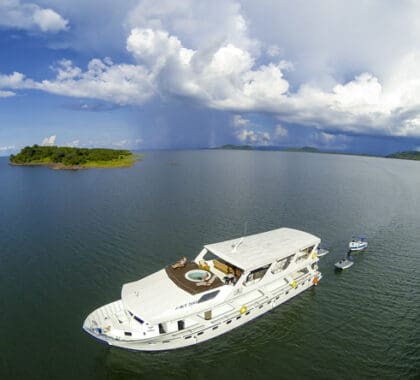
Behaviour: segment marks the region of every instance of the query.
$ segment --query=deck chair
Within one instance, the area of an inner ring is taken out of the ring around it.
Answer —
[[[213,275],[209,280],[205,281],[203,281],[196,283],[196,286],[211,286],[213,284],[217,277],[216,275]]]

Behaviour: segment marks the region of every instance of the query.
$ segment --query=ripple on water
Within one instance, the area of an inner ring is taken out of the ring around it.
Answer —
[[[145,161],[130,170],[67,172],[9,167],[0,161],[0,195],[2,223],[0,227],[0,298],[2,335],[0,342],[0,378],[72,378],[143,379],[170,378],[219,379],[246,378],[268,379],[281,377],[290,378],[354,379],[365,378],[417,378],[420,366],[420,275],[420,254],[418,239],[420,228],[420,166],[396,160],[292,153],[203,151],[150,153]],[[283,226],[306,230],[320,236],[329,246],[331,253],[323,258],[319,265],[324,277],[317,288],[308,291],[256,320],[218,338],[190,348],[154,354],[110,349],[80,331],[83,319],[94,308],[119,298],[122,284],[145,276],[184,256],[192,259],[204,244],[241,236],[246,221],[249,234]],[[333,264],[346,253],[348,238],[357,233],[368,235],[369,249],[355,255],[355,265],[347,271],[335,273]],[[174,160],[178,165],[167,165]]]

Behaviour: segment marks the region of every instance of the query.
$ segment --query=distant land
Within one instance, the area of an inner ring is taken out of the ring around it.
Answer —
[[[420,152],[416,151],[406,151],[398,152],[384,156],[368,154],[358,153],[339,152],[333,151],[325,151],[318,149],[314,147],[307,146],[299,148],[288,148],[272,146],[261,146],[239,145],[232,145],[224,145],[215,149],[248,150],[271,151],[300,152],[313,153],[346,155],[361,156],[381,157],[401,159],[414,160],[420,160]]]
[[[34,145],[25,147],[17,155],[11,155],[9,159],[11,165],[28,166],[46,166],[55,169],[68,169],[73,170],[95,168],[117,168],[130,167],[142,157],[127,150],[120,150],[101,148],[94,148],[90,149],[86,148],[43,146]]]
[[[323,152],[316,148],[307,146],[300,148],[289,148],[274,146],[260,146],[240,145],[236,145],[228,144],[214,149],[240,150],[250,150],[273,151],[280,151],[299,152],[322,153],[326,153],[328,152]]]
[[[255,149],[255,148],[249,145],[236,145],[228,144],[216,149],[222,149],[239,150],[250,150]]]
[[[420,152],[416,151],[401,151],[403,152],[399,152],[391,154],[385,157],[390,158],[406,159],[411,160],[420,160]]]

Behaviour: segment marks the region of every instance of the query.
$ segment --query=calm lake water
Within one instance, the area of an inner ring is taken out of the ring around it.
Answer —
[[[365,379],[420,379],[420,162],[376,158],[280,152],[214,151],[149,152],[143,161],[128,169],[72,171],[57,171],[39,167],[9,167],[6,158],[0,158],[0,379],[247,379]],[[241,236],[246,221],[249,234],[286,226],[301,229],[319,236],[331,251],[319,264],[324,277],[317,288],[308,291],[253,322],[220,337],[190,348],[160,353],[131,352],[105,346],[82,331],[83,320],[94,308],[119,298],[122,284],[152,273],[184,255],[192,259],[204,244]],[[365,234],[369,240],[369,249],[355,256],[355,265],[347,271],[336,273],[332,265],[345,254],[348,241],[353,234]]]

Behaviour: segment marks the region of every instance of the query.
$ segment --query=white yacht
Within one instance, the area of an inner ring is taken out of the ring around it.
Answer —
[[[254,319],[318,283],[322,276],[318,269],[317,249],[321,239],[308,233],[288,228],[281,228],[266,232],[204,246],[202,250],[192,262],[188,262],[185,258],[140,280],[122,285],[121,299],[96,309],[85,320],[83,329],[94,337],[111,345],[133,350],[154,351],[174,349],[200,343],[225,333]]]

